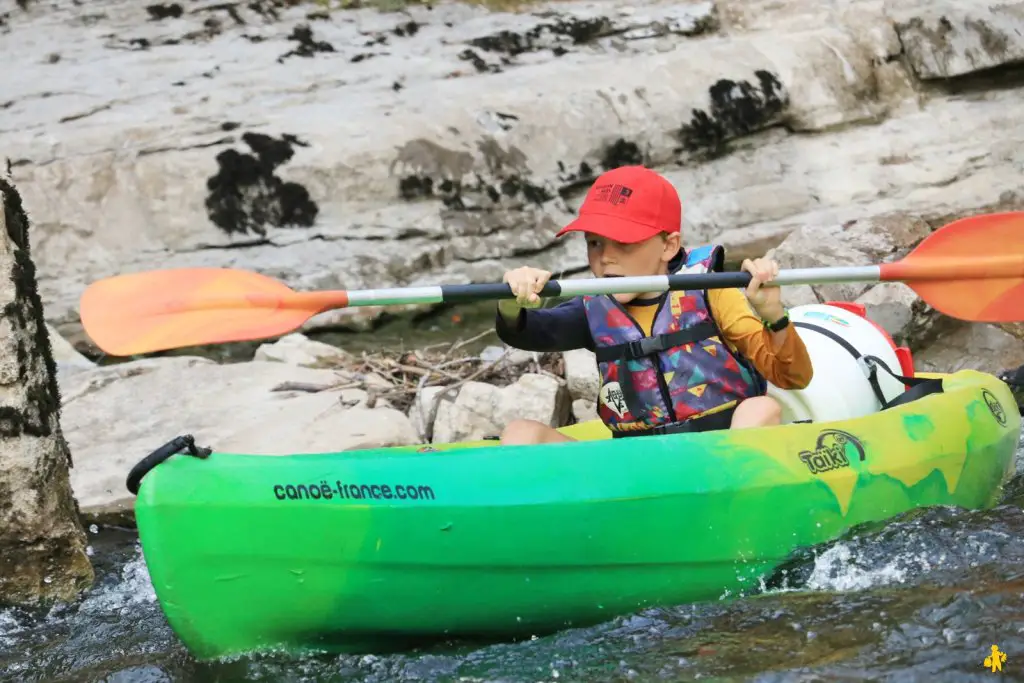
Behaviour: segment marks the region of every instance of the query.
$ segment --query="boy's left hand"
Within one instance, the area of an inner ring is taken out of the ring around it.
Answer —
[[[784,310],[781,300],[781,287],[775,286],[764,288],[761,284],[772,281],[779,273],[779,265],[775,260],[767,256],[753,260],[745,259],[741,265],[741,270],[748,272],[753,276],[745,291],[745,295],[757,314],[765,321],[771,323],[776,321],[784,315]]]

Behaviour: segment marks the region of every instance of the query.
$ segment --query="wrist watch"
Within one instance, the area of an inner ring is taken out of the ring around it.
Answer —
[[[763,320],[764,327],[772,332],[776,332],[780,331],[790,324],[790,320],[788,311],[784,309],[783,314],[779,319],[772,323]]]

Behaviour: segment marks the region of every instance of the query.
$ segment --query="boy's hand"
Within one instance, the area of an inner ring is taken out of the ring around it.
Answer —
[[[773,259],[767,256],[753,260],[745,259],[741,265],[741,270],[751,273],[752,279],[745,291],[746,296],[757,314],[766,322],[772,323],[782,318],[785,312],[781,302],[781,287],[777,286],[762,288],[761,284],[772,281],[778,274],[780,265]]]
[[[552,273],[544,270],[524,266],[506,272],[503,277],[503,282],[507,282],[516,298],[516,303],[521,307],[534,309],[542,303],[538,294],[551,277]]]

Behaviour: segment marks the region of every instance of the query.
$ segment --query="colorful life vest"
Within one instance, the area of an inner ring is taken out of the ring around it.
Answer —
[[[766,393],[767,383],[748,361],[733,353],[720,337],[720,333],[708,307],[706,290],[667,292],[658,305],[649,338],[619,302],[609,295],[582,296],[591,333],[595,343],[601,381],[597,413],[615,436],[624,436],[686,421],[732,402]],[[681,273],[700,273],[723,268],[724,249],[718,245],[706,245],[689,251]]]

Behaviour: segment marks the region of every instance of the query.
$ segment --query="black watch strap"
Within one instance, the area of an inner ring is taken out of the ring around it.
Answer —
[[[777,332],[782,330],[790,324],[790,320],[788,312],[779,319],[773,323],[769,324],[765,324],[766,328],[773,332]]]

